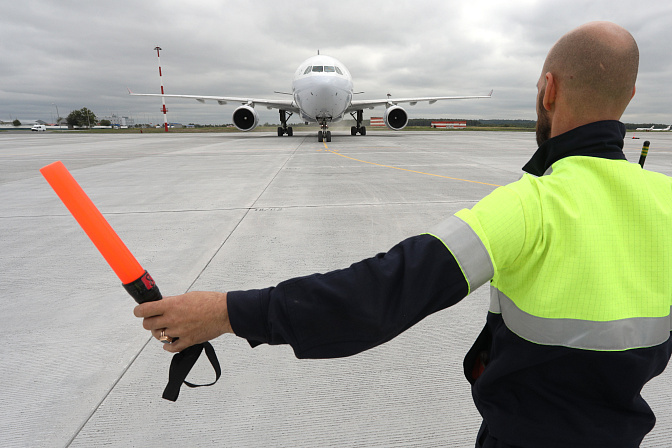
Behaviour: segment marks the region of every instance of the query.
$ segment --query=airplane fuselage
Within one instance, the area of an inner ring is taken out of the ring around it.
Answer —
[[[353,95],[353,82],[350,73],[342,63],[334,58],[323,55],[317,55],[306,60],[296,70],[292,83],[292,91],[294,100],[300,111],[302,120],[309,122],[327,123],[340,121],[344,117],[346,109],[350,106]]]

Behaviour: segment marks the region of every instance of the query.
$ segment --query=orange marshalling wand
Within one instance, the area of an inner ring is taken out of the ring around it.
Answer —
[[[161,293],[150,275],[141,266],[103,216],[62,163],[58,161],[42,168],[40,171],[120,279],[124,287],[137,303],[160,300],[162,299]],[[221,369],[213,348],[209,342],[189,346],[174,356],[170,367],[169,380],[162,397],[173,402],[177,400],[182,382],[191,387],[201,387],[186,381],[186,377],[204,349],[216,373],[216,378],[214,384],[221,376]],[[162,331],[161,342],[170,343],[180,338],[165,336]]]
[[[159,291],[150,275],[145,271],[107,221],[66,168],[62,162],[58,161],[40,169],[42,174],[116,274],[130,295],[139,303],[162,299]]]

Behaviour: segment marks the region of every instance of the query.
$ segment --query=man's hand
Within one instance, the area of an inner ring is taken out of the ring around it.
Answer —
[[[144,318],[143,323],[144,328],[151,331],[153,336],[158,339],[162,329],[168,337],[178,338],[178,340],[169,344],[164,344],[164,349],[173,353],[181,351],[190,346],[213,339],[225,333],[233,333],[228,316],[226,293],[210,292],[190,292],[183,295],[166,297],[158,301],[148,302],[138,305],[134,310],[134,316]]]

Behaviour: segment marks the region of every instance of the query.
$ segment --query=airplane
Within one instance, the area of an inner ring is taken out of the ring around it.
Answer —
[[[367,100],[354,99],[355,95],[364,92],[354,92],[352,76],[346,67],[336,59],[318,52],[317,56],[310,57],[297,68],[292,81],[292,93],[274,92],[280,94],[291,95],[293,99],[264,99],[218,96],[181,95],[169,94],[140,94],[129,91],[129,95],[196,99],[197,102],[216,101],[222,106],[229,102],[242,104],[233,111],[233,123],[240,131],[251,131],[258,125],[259,119],[255,106],[259,106],[279,110],[281,126],[277,129],[278,136],[293,136],[293,128],[286,123],[293,114],[298,114],[305,123],[317,123],[321,126],[318,135],[318,142],[331,141],[331,133],[328,129],[328,124],[340,121],[349,113],[357,124],[351,127],[351,135],[366,135],[366,129],[363,125],[363,110],[385,105],[384,121],[388,128],[395,130],[402,130],[408,124],[408,114],[398,103],[407,103],[411,105],[426,101],[432,104],[441,100],[491,98],[493,92],[482,96],[450,96],[403,98],[391,98]]]
[[[648,132],[649,131],[653,131],[655,125],[648,128],[636,128],[636,131],[644,131]]]
[[[657,129],[651,128],[650,131],[670,131],[672,125],[671,125],[666,128]]]

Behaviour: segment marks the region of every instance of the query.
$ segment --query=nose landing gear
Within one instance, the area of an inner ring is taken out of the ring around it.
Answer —
[[[331,142],[331,131],[327,130],[328,126],[326,121],[322,121],[320,124],[322,129],[318,132],[318,142],[324,142],[322,141]]]

